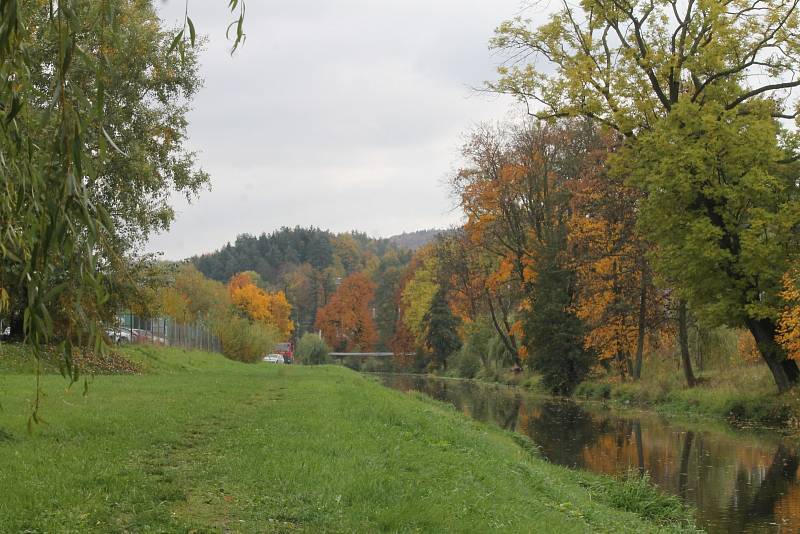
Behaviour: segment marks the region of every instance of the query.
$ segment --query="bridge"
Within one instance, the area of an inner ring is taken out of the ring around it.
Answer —
[[[355,357],[360,358],[363,362],[369,357],[386,357],[390,358],[395,356],[395,353],[391,352],[332,352],[328,354],[332,357],[339,359],[339,363],[343,363],[345,357]]]

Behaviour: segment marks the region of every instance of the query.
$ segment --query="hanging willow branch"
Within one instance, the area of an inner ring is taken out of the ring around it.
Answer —
[[[117,53],[124,45],[119,40],[118,1],[101,0],[97,3],[80,0],[52,0],[48,3],[0,0],[0,262],[0,307],[7,309],[12,301],[22,311],[21,323],[24,341],[31,349],[39,368],[44,349],[59,338],[63,374],[73,383],[79,379],[79,371],[72,361],[73,345],[103,350],[98,308],[109,298],[102,259],[121,256],[114,239],[114,222],[105,208],[92,200],[98,172],[108,164],[111,157],[127,157],[105,125],[106,85],[110,78],[108,54]],[[196,44],[196,30],[187,12],[183,29],[178,32],[169,53],[176,51],[185,59],[185,46]],[[230,0],[227,8],[236,15],[233,51],[243,43],[244,1]],[[53,332],[55,307],[78,318],[73,332]],[[92,72],[96,83],[93,92],[73,78]],[[44,63],[32,50],[42,43],[53,43]],[[29,421],[39,423],[39,385]],[[74,281],[69,289],[65,277]],[[98,140],[95,144],[87,142],[90,137]]]

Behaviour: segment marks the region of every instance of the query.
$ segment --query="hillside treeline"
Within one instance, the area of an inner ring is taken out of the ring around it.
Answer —
[[[296,336],[316,329],[315,324],[319,310],[326,305],[348,277],[357,273],[363,273],[375,284],[374,297],[368,297],[370,319],[374,320],[377,336],[369,348],[377,347],[386,348],[393,335],[396,321],[396,310],[393,300],[399,275],[412,256],[410,252],[391,243],[386,239],[375,239],[357,232],[335,234],[321,229],[296,227],[280,229],[270,234],[263,233],[259,236],[241,235],[234,242],[213,253],[193,258],[192,263],[209,278],[226,283],[236,274],[247,271],[255,273],[258,277],[258,284],[266,290],[284,292],[292,306],[292,320],[297,325]]]

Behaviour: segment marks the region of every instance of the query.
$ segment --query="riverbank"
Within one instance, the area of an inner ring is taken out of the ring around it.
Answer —
[[[574,392],[574,398],[582,400],[596,400],[621,408],[636,407],[668,416],[693,417],[708,417],[727,422],[735,426],[750,426],[755,425],[778,429],[787,434],[797,434],[800,430],[800,391],[795,390],[782,394],[778,394],[765,366],[753,365],[706,372],[699,375],[699,382],[694,388],[687,387],[679,373],[646,376],[636,382],[620,382],[607,377],[590,379],[579,385]]]
[[[81,388],[65,391],[61,376],[44,375],[42,412],[47,421],[26,432],[26,417],[35,382],[31,375],[0,371],[0,493],[0,515],[8,531],[154,531],[227,530],[237,532],[290,531],[483,531],[488,530],[573,532],[678,530],[686,527],[685,513],[673,498],[661,497],[652,487],[635,479],[625,483],[552,465],[538,458],[527,440],[472,421],[451,408],[421,396],[398,393],[344,368],[238,364],[215,355],[171,349],[131,348],[124,353],[141,370],[139,374],[97,376],[89,381],[89,394],[82,397]]]
[[[798,445],[791,440],[781,439],[778,433],[757,428],[737,429],[726,423],[707,418],[666,417],[635,408],[615,409],[609,403],[583,402],[526,392],[518,388],[475,381],[434,378],[420,375],[386,375],[377,376],[384,384],[400,391],[418,391],[452,405],[469,417],[524,435],[536,443],[542,456],[552,463],[602,474],[621,475],[633,468],[650,474],[652,483],[694,507],[697,525],[711,533],[784,531],[800,533],[800,457]]]
[[[574,400],[598,402],[604,407],[622,411],[633,409],[686,420],[709,419],[737,428],[756,427],[778,431],[784,435],[800,438],[800,387],[785,394],[778,394],[767,367],[757,363],[749,365],[738,365],[719,370],[707,370],[698,374],[698,384],[691,388],[687,387],[681,371],[664,365],[646,369],[641,380],[620,382],[617,376],[599,375],[588,378],[578,386],[571,396]],[[472,378],[461,377],[454,371],[429,376],[458,380],[469,380],[485,384],[500,384],[519,388],[533,394],[550,396],[542,384],[540,376],[528,370],[515,373],[510,369],[481,370]]]

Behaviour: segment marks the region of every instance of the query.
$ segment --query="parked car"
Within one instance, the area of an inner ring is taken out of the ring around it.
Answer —
[[[285,362],[283,355],[277,354],[270,354],[263,357],[263,361],[269,363],[271,363],[284,364]]]
[[[132,342],[132,336],[130,330],[122,328],[118,329],[114,329],[108,328],[105,333],[111,343],[118,344],[124,344]]]
[[[132,341],[138,343],[149,343],[157,345],[169,345],[168,340],[164,338],[159,336],[148,330],[140,329],[130,329],[132,336]]]

